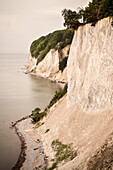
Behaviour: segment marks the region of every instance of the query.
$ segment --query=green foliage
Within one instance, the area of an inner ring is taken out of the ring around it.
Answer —
[[[67,65],[68,56],[64,58],[60,61],[59,62],[59,70],[61,70],[63,72],[64,69]]]
[[[33,123],[36,123],[43,119],[43,117],[47,115],[48,109],[49,108],[54,104],[62,97],[67,93],[67,89],[68,85],[66,84],[65,83],[64,89],[57,92],[56,90],[56,93],[53,98],[50,102],[48,106],[47,106],[43,112],[39,112],[41,111],[40,108],[35,108],[32,112],[32,117]],[[47,132],[44,133],[46,133],[50,130],[48,129],[47,128]]]
[[[65,162],[73,160],[77,155],[77,151],[74,151],[72,148],[72,144],[67,144],[69,145],[63,144],[62,143],[62,142],[58,140],[54,140],[51,145],[53,150],[54,150],[56,154],[55,155],[55,161],[52,166],[52,167],[47,170],[50,170],[55,169],[57,167],[58,163],[62,162],[63,160]]]
[[[30,47],[30,51],[32,56],[35,56],[36,51],[35,53],[36,48],[40,43],[41,42],[46,38],[43,36],[41,37],[37,40],[33,41],[32,45]]]
[[[32,115],[33,123],[35,123],[39,121],[45,116],[46,116],[47,112],[46,108],[43,112],[39,112],[42,110],[40,108],[36,108],[32,111]]]
[[[64,89],[57,92],[57,90],[54,96],[50,102],[48,106],[49,109],[52,105],[53,107],[53,103],[54,104],[62,97],[67,93],[68,84],[65,84]]]
[[[56,31],[40,38],[39,39],[34,41],[31,45],[30,50],[32,57],[38,58],[37,65],[40,61],[44,60],[43,59],[49,51],[50,49],[55,48],[55,49],[60,51],[63,48],[69,44],[71,44],[74,32],[75,31],[69,30],[58,30],[60,31]]]
[[[75,11],[71,11],[70,9],[68,10],[69,9],[65,9],[62,11],[62,15],[64,18],[64,22],[65,20],[64,24],[65,28],[67,25],[67,28],[71,28],[76,29],[78,28],[80,24],[79,19],[80,19],[80,15]]]
[[[45,112],[38,113],[32,117],[33,121],[33,123],[35,123],[39,121],[45,116],[48,114],[44,111]]]
[[[68,45],[71,44],[72,41],[73,35],[74,34],[74,31],[71,31],[71,30],[69,31],[69,30],[65,30],[64,34],[63,34],[62,40],[59,42],[59,44],[57,48],[59,52],[61,51],[62,49]],[[70,31],[71,31],[71,32]],[[70,38],[69,38],[70,37]]]
[[[53,163],[52,167],[51,167],[46,170],[52,170],[56,168],[57,166],[57,162],[56,162],[54,163]]]
[[[62,15],[64,18],[64,26],[66,26],[68,28],[72,28],[76,29],[81,25],[88,23],[93,23],[92,26],[96,24],[95,23],[99,20],[109,16],[113,16],[113,0],[91,0],[93,1],[89,2],[88,6],[85,7],[85,9],[81,8],[80,9],[78,13],[75,11],[73,11],[65,9],[62,11]],[[83,23],[80,23],[79,19],[83,19]]]
[[[39,107],[37,108],[35,108],[32,112],[33,116],[34,115],[38,114],[41,110]]]
[[[97,15],[99,18],[100,19],[110,16],[113,16],[113,0],[101,0],[101,2],[100,2]]]

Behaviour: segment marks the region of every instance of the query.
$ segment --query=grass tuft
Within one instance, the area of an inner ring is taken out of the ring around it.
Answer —
[[[57,139],[58,140],[54,140],[51,144],[52,148],[55,152],[56,153],[55,156],[54,162],[55,161],[52,166],[52,167],[47,170],[50,170],[55,169],[59,163],[63,161],[65,163],[68,161],[70,161],[74,159],[77,155],[77,151],[74,151],[72,147],[72,144],[67,144],[69,145],[63,144],[62,143],[62,142]]]

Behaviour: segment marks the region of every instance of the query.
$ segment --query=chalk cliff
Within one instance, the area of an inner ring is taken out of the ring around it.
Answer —
[[[77,152],[77,156],[72,160],[68,162],[63,162],[57,165],[59,170],[84,169],[90,169],[89,162],[92,162],[92,167],[94,162],[91,160],[93,156],[104,152],[108,146],[106,142],[107,142],[110,136],[109,148],[112,152],[113,146],[113,31],[111,25],[111,18],[105,18],[97,23],[95,27],[91,27],[91,24],[86,25],[78,28],[78,29],[75,33],[71,47],[69,57],[67,70],[68,80],[68,91],[67,95],[62,98],[59,102],[52,107],[50,112],[47,117],[43,120],[44,124],[38,128],[38,131],[42,137],[45,152],[48,157],[49,163],[48,165],[51,166],[52,162],[51,161],[54,157],[54,153],[51,147],[51,144],[53,140],[59,139],[62,143],[67,144],[72,143],[74,148]],[[109,166],[113,167],[113,165],[110,163],[112,159],[110,154],[107,160]],[[95,165],[92,169],[98,168],[98,162],[100,158],[97,158]],[[105,165],[103,163],[104,158],[103,156],[101,163],[101,167]],[[50,132],[45,133],[48,128]],[[101,146],[107,146],[105,148]],[[106,158],[104,162],[106,162]]]
[[[36,58],[31,56],[31,54],[29,54],[27,66],[28,71],[30,72],[35,69],[36,66],[37,60]]]
[[[70,45],[68,45],[59,52],[54,49],[51,49],[47,54],[43,60],[37,65],[37,60],[36,58],[31,56],[31,54],[29,55],[28,62],[27,66],[28,72],[32,72],[42,77],[52,79],[50,80],[56,81],[67,82],[67,68],[64,69],[62,73],[59,69],[59,61],[60,61],[69,54],[67,54],[67,53],[70,47]]]
[[[68,64],[68,106],[69,106],[78,102],[80,105],[80,107],[88,111],[93,110],[97,111],[98,110],[104,110],[112,106],[113,104],[113,32],[111,24],[111,19],[105,18],[97,23],[95,27],[91,27],[90,23],[83,27],[80,27],[75,33],[73,41],[71,47],[69,59]]]
[[[44,59],[36,66],[36,73],[39,74],[40,74],[44,77],[52,77],[52,75],[53,75],[59,71],[59,66],[58,68],[59,64],[59,55],[58,51],[56,51],[53,49],[51,49]]]

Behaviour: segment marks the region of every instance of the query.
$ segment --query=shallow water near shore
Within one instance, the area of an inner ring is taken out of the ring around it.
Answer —
[[[59,89],[58,85],[48,80],[43,79],[32,75],[24,74],[25,70],[25,65],[27,62],[28,54],[0,54],[0,169],[5,170],[10,170],[15,164],[18,158],[20,151],[20,142],[16,134],[14,134],[14,131],[9,128],[11,126],[11,122],[13,122],[31,113],[31,112],[34,108],[39,107],[43,109],[46,107],[53,96],[55,92],[55,91]]]

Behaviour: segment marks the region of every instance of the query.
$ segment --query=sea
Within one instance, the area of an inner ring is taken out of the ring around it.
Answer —
[[[60,89],[60,87],[56,84],[48,80],[38,77],[34,75],[25,74],[26,70],[26,66],[28,58],[28,54],[0,54],[0,170],[11,170],[17,161],[20,153],[21,148],[21,144],[19,138],[11,128],[11,123],[16,121],[21,118],[28,115],[37,107],[41,108],[42,110],[47,106],[54,95],[56,91]]]

